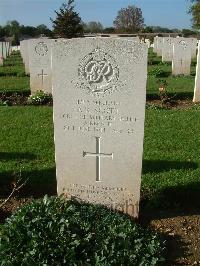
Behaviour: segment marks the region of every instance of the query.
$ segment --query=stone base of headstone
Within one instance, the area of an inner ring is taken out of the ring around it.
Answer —
[[[172,64],[172,75],[183,75],[187,76],[191,74],[190,73],[191,61],[173,61]]]
[[[193,102],[196,103],[200,103],[200,90],[196,90],[194,93],[194,95]]]

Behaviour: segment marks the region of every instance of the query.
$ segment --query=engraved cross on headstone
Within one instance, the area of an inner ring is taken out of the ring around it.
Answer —
[[[44,81],[44,76],[47,76],[47,74],[44,74],[44,70],[42,68],[42,73],[37,75],[39,76],[37,77],[40,77],[41,75],[42,79],[42,86]]]
[[[96,153],[87,152],[83,151],[83,157],[96,157],[96,181],[100,181],[101,180],[100,163],[101,157],[110,158],[114,159],[113,158],[113,153],[108,154],[104,153],[101,153],[100,148],[100,141],[101,137],[95,137],[96,139]]]

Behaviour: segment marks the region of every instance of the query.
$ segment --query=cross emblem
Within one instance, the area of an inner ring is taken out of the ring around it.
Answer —
[[[100,148],[100,146],[101,142],[100,144],[101,137],[95,137],[96,139],[96,151],[95,153],[87,152],[83,151],[83,157],[96,157],[96,180],[97,182],[101,181],[101,177],[100,164],[101,157],[108,158],[112,158],[113,160],[113,153],[108,154],[104,153],[101,153]]]
[[[47,74],[44,74],[44,70],[42,68],[42,73],[41,74],[37,74],[39,78],[41,75],[42,79],[42,86],[44,81],[44,76],[47,76]]]

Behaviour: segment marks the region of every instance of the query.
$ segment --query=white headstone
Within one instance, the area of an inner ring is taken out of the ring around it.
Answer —
[[[3,64],[3,42],[0,42],[0,66],[4,65]]]
[[[10,56],[11,52],[10,47],[10,42],[6,42],[6,55],[7,57]]]
[[[153,50],[154,53],[157,53],[157,40],[158,36],[157,36],[155,37],[154,37]]]
[[[2,49],[3,53],[2,51],[3,57],[5,60],[7,57],[7,49],[6,42],[3,42],[3,48]]]
[[[200,102],[200,43],[199,41],[198,48],[197,62],[196,71],[195,84],[194,93],[193,102]]]
[[[148,46],[149,49],[151,47],[151,43],[149,39],[145,39],[145,42]]]
[[[57,181],[58,194],[64,193],[67,198],[77,198],[88,202],[106,205],[110,208],[122,210],[134,217],[138,216],[139,209],[141,174],[143,146],[145,102],[147,71],[147,45],[120,38],[84,38],[65,41],[54,41],[54,46],[52,50],[52,54],[54,113],[54,133],[56,157]]]
[[[175,75],[190,75],[191,59],[191,47],[190,43],[187,39],[183,38],[177,38],[174,40],[173,49],[173,53],[172,70],[172,74]]]
[[[171,62],[173,58],[173,43],[174,39],[173,41],[174,38],[170,37],[164,37],[163,40],[162,58],[162,62]]]
[[[26,74],[30,74],[29,65],[29,60],[28,45],[28,40],[22,40],[24,41],[20,41],[20,50],[23,60],[23,61],[25,65],[25,72]]]
[[[163,37],[157,37],[157,54],[158,56],[162,56],[163,44]]]
[[[37,91],[41,90],[47,93],[52,93],[52,82],[51,61],[51,48],[52,40],[43,38],[41,39],[33,39],[29,40],[28,46],[29,56],[30,81],[31,94],[32,93],[33,94]]]
[[[196,59],[198,46],[197,47],[198,43],[197,38],[189,38],[191,42],[191,47],[192,59]]]

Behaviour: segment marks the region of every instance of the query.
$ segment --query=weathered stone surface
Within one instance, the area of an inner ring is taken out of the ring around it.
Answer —
[[[119,38],[88,38],[86,39],[74,39],[66,41],[54,41],[52,52],[53,87],[54,109],[54,133],[56,156],[57,184],[58,194],[64,193],[69,198],[77,198],[89,202],[106,205],[110,208],[121,210],[135,217],[138,216],[139,209],[141,174],[143,146],[144,123],[147,70],[147,45]]]

